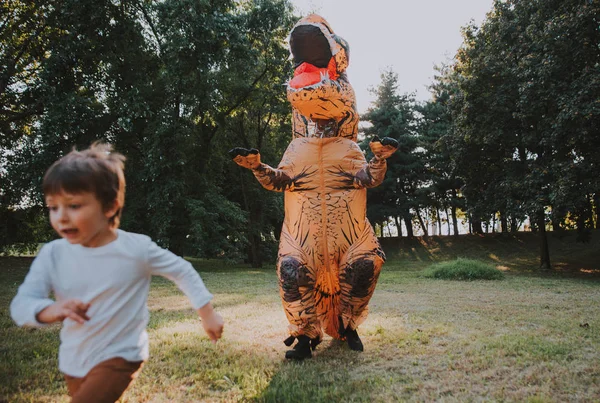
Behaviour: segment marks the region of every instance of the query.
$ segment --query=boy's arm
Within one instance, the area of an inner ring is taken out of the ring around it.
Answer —
[[[12,318],[18,326],[31,326],[40,327],[45,325],[38,320],[37,315],[55,302],[49,298],[51,289],[50,270],[52,264],[50,246],[46,245],[40,251],[38,255],[33,262],[29,272],[10,305],[10,313]]]
[[[39,312],[36,316],[38,322],[46,324],[57,322],[61,322],[67,318],[77,322],[77,323],[81,324],[90,319],[87,313],[91,303],[85,303],[77,299],[67,299],[51,304]]]
[[[214,341],[221,337],[223,326],[223,320],[219,314],[214,311],[210,302],[213,296],[205,286],[199,274],[189,262],[167,250],[159,247],[156,243],[151,242],[147,253],[147,261],[151,274],[160,275],[174,282],[182,292],[186,295],[201,318],[203,326],[209,337]]]

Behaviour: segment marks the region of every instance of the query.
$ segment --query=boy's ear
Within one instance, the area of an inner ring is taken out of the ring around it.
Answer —
[[[107,208],[104,212],[105,217],[107,217],[109,219],[113,217],[114,217],[121,207],[121,206],[118,200],[114,200],[114,201],[111,206]]]

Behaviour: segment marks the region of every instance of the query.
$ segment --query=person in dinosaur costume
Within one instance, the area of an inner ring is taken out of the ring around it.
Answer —
[[[262,163],[257,149],[233,148],[229,153],[237,164],[250,170],[265,189],[284,192],[285,217],[280,239],[277,267],[281,298],[289,324],[290,336],[283,342],[290,347],[297,338],[297,344],[285,354],[288,359],[308,358],[325,333],[337,339],[346,340],[351,350],[364,351],[356,328],[366,319],[369,301],[374,291],[385,256],[366,216],[366,188],[377,186],[383,181],[387,167],[385,160],[397,150],[398,142],[392,138],[374,139],[369,143],[374,156],[368,163],[357,142],[359,116],[356,109],[354,91],[345,74],[350,50],[345,40],[336,35],[324,18],[314,14],[301,19],[293,28],[290,35],[290,45],[295,64],[294,76],[287,85],[287,97],[293,108],[293,137],[277,169]]]

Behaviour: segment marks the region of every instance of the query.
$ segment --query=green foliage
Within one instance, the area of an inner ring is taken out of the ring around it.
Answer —
[[[426,269],[423,274],[425,277],[438,279],[455,280],[499,280],[504,278],[504,274],[493,266],[493,265],[476,260],[463,258],[459,258],[453,261],[448,261],[435,264]]]
[[[420,145],[424,151],[423,156],[427,170],[427,176],[430,182],[429,189],[433,206],[445,210],[450,209],[453,222],[454,235],[458,235],[457,208],[464,209],[464,199],[459,192],[464,183],[457,174],[457,168],[452,159],[448,140],[452,137],[453,123],[449,104],[451,97],[456,95],[458,91],[456,82],[452,80],[451,71],[449,66],[436,67],[439,74],[435,77],[436,81],[430,87],[433,99],[416,107],[422,117],[418,124],[418,131],[420,135]]]
[[[453,69],[444,79],[452,81],[458,90],[448,103],[454,126],[447,142],[457,175],[464,180],[463,193],[474,225],[499,212],[505,229],[509,219],[515,223],[529,216],[533,226],[543,233],[548,219],[546,212],[551,210],[555,229],[559,229],[568,212],[579,219],[578,229],[583,231],[593,225],[591,201],[600,190],[600,185],[595,171],[600,160],[597,149],[598,136],[590,137],[600,122],[600,86],[600,65],[598,17],[600,10],[599,2],[563,1],[511,0],[494,2],[494,8],[480,27],[470,26],[464,28],[464,43],[457,55]],[[541,251],[541,267],[549,267],[549,252],[543,245]]]
[[[424,162],[416,151],[418,144],[418,137],[415,131],[415,105],[414,94],[399,94],[397,74],[390,70],[381,75],[382,82],[374,92],[377,97],[373,105],[366,113],[361,116],[362,121],[368,122],[372,125],[364,129],[365,139],[362,145],[363,149],[367,150],[367,160],[372,157],[368,144],[373,136],[395,138],[399,143],[398,151],[387,160],[388,171],[385,179],[381,185],[368,191],[368,215],[370,220],[375,223],[381,223],[392,217],[399,217],[406,222],[406,227],[412,230],[412,216],[411,209],[416,210],[428,204],[426,197],[420,189],[426,180]]]
[[[36,230],[39,215],[31,215],[26,209],[42,207],[41,180],[46,167],[73,147],[84,148],[97,139],[109,140],[126,156],[127,198],[122,228],[148,234],[173,251],[213,257],[224,253],[259,265],[274,258],[283,215],[282,196],[262,190],[249,173],[232,164],[226,151],[235,146],[260,148],[264,161],[275,166],[290,139],[290,109],[282,86],[293,72],[285,39],[295,20],[288,0],[210,1],[10,0],[0,3],[0,209],[3,215],[0,245],[27,242],[33,247],[49,235]],[[419,105],[411,94],[399,94],[397,74],[384,71],[375,102],[361,119],[369,123],[362,146],[370,159],[368,142],[373,136],[397,138],[401,148],[388,162],[388,173],[382,185],[368,191],[368,214],[373,223],[403,222],[411,235],[414,221],[428,233],[424,215],[440,218],[440,211],[450,211],[456,229],[457,215],[464,211],[474,233],[483,233],[483,224],[499,216],[503,232],[514,231],[529,217],[533,229],[543,232],[550,221],[554,230],[577,228],[581,241],[589,241],[590,230],[599,225],[600,178],[597,174],[600,157],[600,55],[599,2],[573,0],[497,0],[482,25],[463,28],[464,42],[451,65],[441,67],[431,87],[432,100]],[[542,266],[549,267],[548,249],[542,255]],[[217,202],[218,220],[209,210]]]
[[[0,229],[0,255],[10,255],[33,254],[38,251],[39,244],[32,240],[39,240],[39,242],[44,242],[53,239],[53,231],[48,221],[45,209],[37,207],[33,207],[25,209],[0,209],[0,222],[4,223]]]
[[[271,256],[273,227],[283,217],[281,208],[255,213],[251,204],[244,204],[230,184],[238,181],[239,174],[226,152],[240,140],[239,127],[243,128],[243,137],[254,147],[262,143],[267,157],[280,155],[289,136],[289,108],[282,85],[291,72],[285,38],[295,19],[287,0],[217,1],[65,1],[43,0],[2,2],[1,59],[3,68],[0,78],[0,131],[0,201],[2,208],[10,210],[42,205],[41,179],[48,166],[75,146],[83,149],[96,139],[110,140],[126,157],[127,196],[122,225],[124,229],[149,234],[160,244],[179,254],[186,253],[237,258],[246,254],[249,241]],[[254,203],[265,197],[267,206],[278,204],[264,191]],[[33,236],[32,243],[43,240]]]
[[[188,254],[195,256],[216,256],[233,261],[243,259],[245,247],[248,243],[247,236],[243,226],[238,225],[247,220],[247,213],[240,209],[238,205],[228,200],[217,192],[208,192],[203,200],[189,200],[187,207],[191,223],[188,243],[189,247]],[[224,233],[229,235],[224,238],[220,235]]]

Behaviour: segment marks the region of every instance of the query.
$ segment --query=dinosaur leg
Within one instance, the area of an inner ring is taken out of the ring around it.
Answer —
[[[285,313],[290,324],[289,328],[291,336],[284,342],[290,346],[297,337],[298,342],[294,349],[286,352],[286,358],[297,359],[307,358],[311,356],[311,352],[322,339],[322,331],[315,307],[315,277],[314,273],[299,256],[286,255],[279,258],[277,269],[281,296]]]
[[[341,290],[340,301],[340,327],[339,332],[341,337],[346,339],[353,350],[362,351],[362,345],[356,331],[358,327],[366,318],[368,314],[368,304],[373,294],[385,257],[369,225],[367,229],[368,233],[363,235],[361,241],[351,247],[345,257],[340,263],[340,286]],[[373,235],[368,237],[369,233]]]

